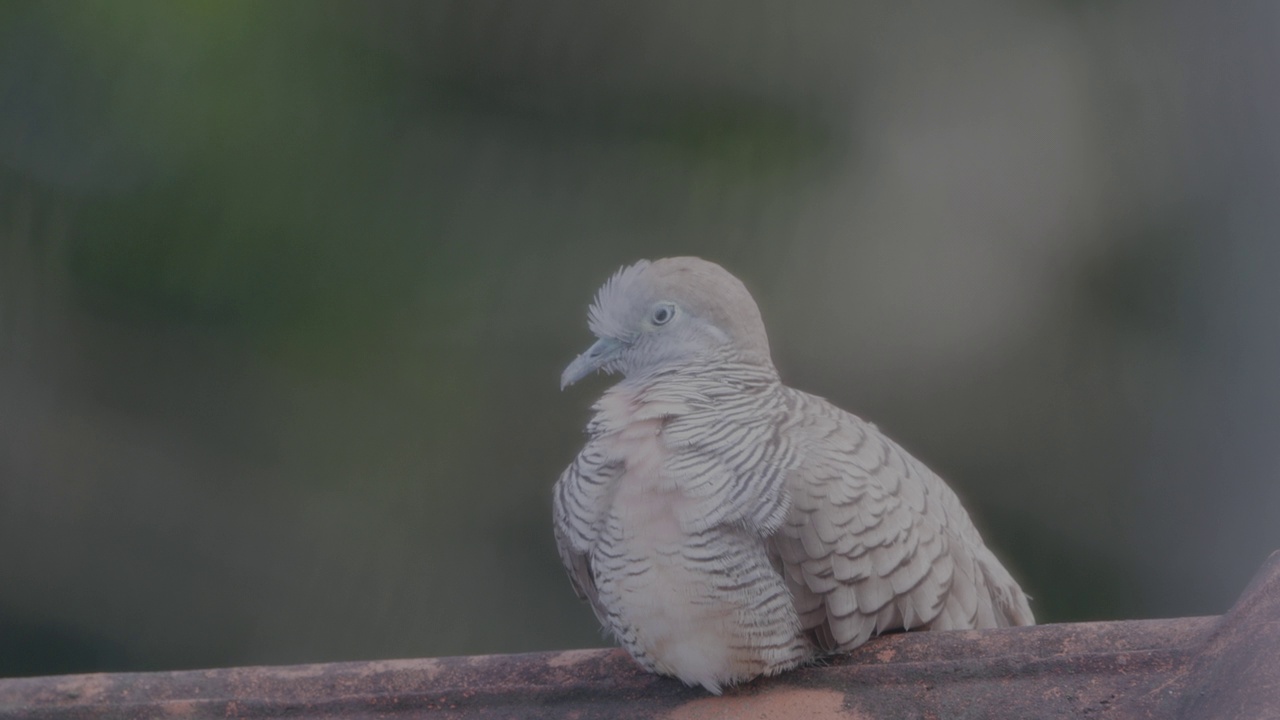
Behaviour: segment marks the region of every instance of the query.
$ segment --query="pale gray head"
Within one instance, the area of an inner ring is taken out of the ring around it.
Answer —
[[[589,312],[589,327],[599,340],[565,369],[561,379],[562,389],[597,370],[622,373],[625,377],[641,377],[667,368],[730,359],[772,367],[766,333],[758,308],[743,284],[719,265],[694,257],[680,257],[640,262],[621,269],[601,287]]]

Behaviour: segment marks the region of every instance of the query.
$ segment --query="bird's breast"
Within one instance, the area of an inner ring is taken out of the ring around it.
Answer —
[[[669,455],[662,433],[665,417],[645,411],[645,406],[629,393],[614,392],[601,400],[600,414],[612,429],[605,444],[607,455],[620,462],[623,471],[615,483],[611,513],[624,531],[617,539],[632,554],[645,556],[680,545],[683,538],[677,519],[683,496],[675,482],[664,473],[664,466]]]
[[[617,406],[600,408],[618,418],[631,413],[607,438],[607,451],[624,469],[615,482],[606,529],[594,567],[601,601],[608,610],[612,630],[642,664],[710,688],[769,669],[794,665],[808,650],[796,644],[794,614],[779,578],[771,571],[760,542],[726,527],[689,527],[688,519],[695,516],[700,501],[683,492],[682,480],[666,470],[671,452],[662,434],[668,417],[663,413],[649,414],[621,395],[609,399]]]

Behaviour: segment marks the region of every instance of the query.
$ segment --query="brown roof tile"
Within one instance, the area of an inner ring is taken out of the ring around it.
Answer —
[[[529,654],[152,673],[83,675],[0,680],[0,718],[205,717],[275,718],[284,717],[360,718],[391,717],[472,718],[509,717],[633,718],[638,717],[703,718],[1178,718],[1280,718],[1280,553],[1273,554],[1230,612],[1219,617],[1051,625],[991,631],[898,634],[881,638],[827,663],[733,689],[720,698],[638,670],[620,650],[585,650]]]

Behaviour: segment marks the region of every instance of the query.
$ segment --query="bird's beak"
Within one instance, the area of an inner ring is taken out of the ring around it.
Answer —
[[[619,340],[611,338],[601,338],[583,353],[576,358],[565,368],[561,378],[561,390],[575,383],[591,373],[604,367],[616,359],[622,353],[623,345]]]

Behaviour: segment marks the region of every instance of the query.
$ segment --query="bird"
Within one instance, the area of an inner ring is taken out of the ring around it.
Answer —
[[[873,425],[825,400],[783,384],[772,360],[761,312],[744,284],[718,264],[695,257],[674,257],[625,265],[601,286],[588,311],[588,327],[597,340],[562,371],[561,390],[598,371],[622,376],[594,405],[583,448],[554,484],[552,502],[554,537],[575,593],[589,604],[599,622],[644,669],[718,695],[727,687],[780,673],[859,646],[874,636],[891,631],[995,628],[1035,624],[1027,595],[983,541],[957,496],[942,479]]]

